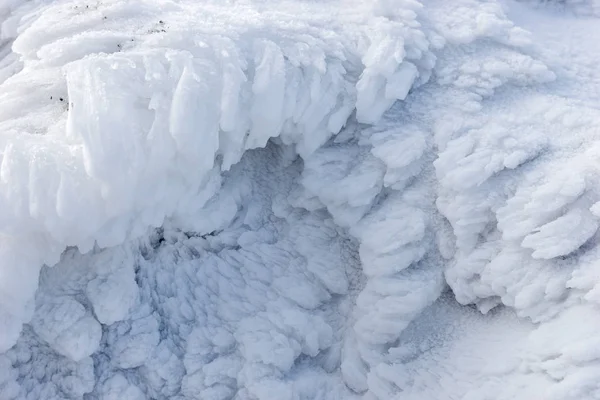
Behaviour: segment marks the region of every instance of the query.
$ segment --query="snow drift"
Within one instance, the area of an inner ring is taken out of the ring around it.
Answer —
[[[600,197],[597,165],[600,75],[589,57],[565,59],[564,43],[578,35],[583,55],[594,49],[594,20],[595,2],[567,2],[559,12],[513,2],[379,0],[375,1],[126,1],[16,1],[0,4],[0,399],[406,399],[600,399],[598,318]]]

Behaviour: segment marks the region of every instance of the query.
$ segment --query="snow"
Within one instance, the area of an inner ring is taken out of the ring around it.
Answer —
[[[345,399],[600,400],[599,263],[600,176],[598,172],[600,95],[597,48],[600,5],[596,0],[543,1],[531,0],[427,0],[229,1],[107,0],[5,0],[0,3],[0,400],[79,399],[341,400]]]

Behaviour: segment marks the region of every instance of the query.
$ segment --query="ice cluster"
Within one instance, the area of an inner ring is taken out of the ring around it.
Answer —
[[[600,4],[596,0],[559,2],[499,0],[270,0],[0,0],[0,400],[194,400],[451,400],[600,400],[600,75],[598,51]]]

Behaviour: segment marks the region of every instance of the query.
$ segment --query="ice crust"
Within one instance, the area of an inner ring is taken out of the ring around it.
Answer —
[[[600,74],[594,49],[600,34],[597,1],[534,2],[459,0],[342,0],[314,1],[4,0],[0,5],[0,400],[92,399],[313,400],[435,400],[587,400],[600,399],[600,273],[598,235],[600,224]]]

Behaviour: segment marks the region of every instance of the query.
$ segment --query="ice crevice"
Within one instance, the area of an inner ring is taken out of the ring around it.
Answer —
[[[597,309],[600,296],[597,261],[600,208],[598,100],[592,91],[600,86],[591,58],[568,64],[556,52],[562,43],[543,28],[561,23],[575,35],[593,33],[595,2],[565,2],[571,13],[561,19],[554,10],[527,2],[461,0],[456,2],[403,0],[302,2],[298,1],[149,1],[15,0],[0,4],[0,399],[188,399],[235,400],[368,399],[527,399],[586,400],[600,397]],[[515,14],[536,13],[535,23]],[[594,48],[592,38],[580,46]]]

